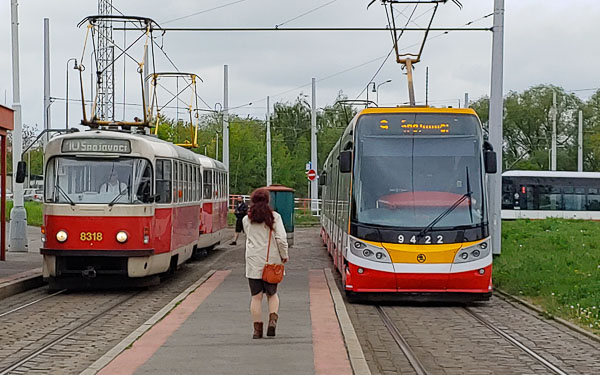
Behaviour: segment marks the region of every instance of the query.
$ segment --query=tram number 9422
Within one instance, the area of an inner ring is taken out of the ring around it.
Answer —
[[[433,236],[429,235],[424,236],[421,241],[418,241],[418,239],[416,235],[408,236],[403,235],[399,235],[398,238],[398,243],[402,243],[400,244],[406,243],[417,244],[417,242],[419,242],[423,244],[443,244],[444,240],[442,235],[437,235]]]

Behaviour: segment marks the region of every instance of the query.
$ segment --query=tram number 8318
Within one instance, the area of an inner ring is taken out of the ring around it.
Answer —
[[[81,232],[80,235],[80,240],[83,241],[101,241],[103,240],[103,236],[102,232]]]
[[[441,235],[434,236],[435,238],[429,235],[425,235],[423,243],[426,244],[433,244],[431,243],[439,244],[443,244],[443,236]],[[417,242],[417,236],[415,235],[410,236],[410,240],[409,238],[407,242],[405,242],[406,240],[409,236],[399,235],[398,238],[398,243],[409,243],[416,244]]]

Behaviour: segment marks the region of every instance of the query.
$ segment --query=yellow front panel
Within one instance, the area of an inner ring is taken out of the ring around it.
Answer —
[[[453,263],[455,257],[458,251],[463,247],[469,247],[482,241],[479,241],[463,243],[422,245],[403,244],[381,243],[364,241],[376,246],[383,246],[388,252],[393,263],[422,263],[426,264]]]

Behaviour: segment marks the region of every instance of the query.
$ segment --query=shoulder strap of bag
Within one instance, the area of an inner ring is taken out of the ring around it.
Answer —
[[[269,230],[268,247],[266,260],[266,264],[268,264],[270,248],[271,239],[272,229]]]

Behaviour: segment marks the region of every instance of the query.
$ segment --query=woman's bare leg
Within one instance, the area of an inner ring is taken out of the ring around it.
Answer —
[[[269,313],[278,313],[279,305],[279,298],[277,293],[273,294],[275,295],[269,296],[267,294],[268,305],[269,309]]]
[[[261,292],[254,296],[252,296],[250,307],[251,314],[252,316],[253,322],[262,322],[262,311],[261,304],[262,306],[263,293]]]

